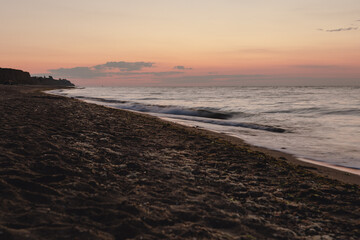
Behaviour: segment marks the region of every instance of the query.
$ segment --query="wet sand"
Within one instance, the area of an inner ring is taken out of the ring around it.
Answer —
[[[359,186],[348,183],[359,183],[359,178],[331,169],[325,174],[332,178],[320,176],[321,167],[308,163],[302,163],[288,155],[255,147],[245,144],[241,140],[215,133],[170,123],[147,115],[112,109],[71,99],[39,93],[35,87],[0,86],[0,239],[212,239],[360,239],[360,195]]]

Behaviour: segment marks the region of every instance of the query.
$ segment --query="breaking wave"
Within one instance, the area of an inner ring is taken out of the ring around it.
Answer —
[[[238,112],[230,112],[220,111],[216,109],[210,108],[184,108],[176,106],[169,106],[155,105],[143,104],[129,101],[125,101],[109,99],[90,97],[76,96],[76,98],[103,103],[105,103],[111,107],[142,112],[157,114],[164,114],[169,115],[170,118],[194,121],[225,126],[238,127],[269,131],[271,132],[282,133],[287,131],[282,128],[271,126],[252,123],[238,122],[229,120],[236,117],[245,117],[249,115],[249,114]]]
[[[144,104],[128,101],[124,101],[109,99],[90,97],[77,96],[74,98],[78,98],[97,102],[110,103],[112,107],[142,112],[167,114],[178,115],[193,116],[205,118],[220,119],[230,119],[234,117],[243,114],[241,113],[220,111],[215,109],[205,108],[184,108],[176,106],[172,106],[154,105]]]
[[[243,122],[227,121],[221,120],[217,120],[201,118],[189,118],[185,116],[171,116],[171,118],[194,121],[211,124],[233,127],[239,127],[252,129],[261,130],[272,132],[281,133],[288,132],[288,131],[282,128],[268,125],[259,124],[255,123]]]

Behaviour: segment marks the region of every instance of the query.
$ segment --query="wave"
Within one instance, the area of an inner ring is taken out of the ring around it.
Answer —
[[[299,114],[304,114],[323,115],[352,115],[359,116],[360,114],[360,109],[355,108],[343,109],[333,109],[325,108],[314,107],[310,108],[304,108],[292,109],[288,109],[272,111],[267,111],[263,113],[280,113]]]
[[[325,115],[351,115],[360,116],[360,109],[356,109],[355,108],[351,109],[349,109],[335,110],[322,113]]]
[[[136,103],[129,103],[125,105],[119,105],[115,107],[117,107],[125,109],[138,111],[141,112],[160,113],[165,114],[180,115],[200,117],[206,118],[219,119],[229,119],[233,118],[236,114],[236,113],[225,112],[221,111],[217,111],[204,109],[190,108],[183,108],[175,106],[170,106],[152,105],[148,105]]]
[[[140,98],[137,100],[159,100],[159,98],[152,98],[146,97],[148,98]]]
[[[176,106],[153,105],[147,104],[143,104],[134,102],[118,100],[101,98],[93,97],[75,96],[75,98],[105,103],[111,103],[111,106],[123,109],[132,110],[142,112],[160,113],[165,114],[181,115],[194,116],[206,118],[221,119],[230,119],[234,117],[243,114],[236,112],[227,112],[214,109],[204,108],[184,108]]]
[[[128,101],[117,100],[109,99],[100,98],[94,97],[76,96],[74,96],[74,98],[83,99],[93,101],[99,102],[110,103],[127,103]]]
[[[231,112],[221,111],[217,109],[211,108],[184,108],[176,106],[170,106],[154,105],[142,104],[134,102],[117,100],[100,98],[92,97],[76,96],[75,98],[111,104],[110,106],[116,108],[136,111],[157,114],[164,114],[169,115],[168,117],[176,119],[188,120],[198,122],[220,125],[225,126],[240,127],[253,129],[262,130],[279,133],[287,132],[282,128],[273,126],[251,123],[228,121],[229,119],[250,116],[250,114],[239,112]]]
[[[264,113],[295,113],[300,114],[313,113],[317,113],[323,111],[323,109],[321,108],[316,107],[312,107],[310,108],[300,108],[288,109],[267,111]]]
[[[244,122],[226,121],[216,120],[196,118],[189,118],[185,116],[184,117],[178,116],[171,116],[171,118],[179,119],[184,120],[188,120],[198,122],[213,124],[225,126],[236,127],[248,128],[252,129],[261,130],[278,133],[290,132],[282,128],[274,126],[260,124],[254,123]]]

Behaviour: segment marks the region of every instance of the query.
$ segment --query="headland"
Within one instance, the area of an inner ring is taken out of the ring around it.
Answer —
[[[46,77],[31,76],[29,72],[27,72],[20,70],[8,68],[0,68],[0,84],[11,85],[34,85],[55,86],[61,86],[72,87],[75,85],[66,79],[54,79],[52,76]]]

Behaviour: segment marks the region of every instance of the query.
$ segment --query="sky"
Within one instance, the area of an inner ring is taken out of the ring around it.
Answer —
[[[50,75],[56,78],[66,78],[79,86],[238,86],[319,85],[360,85],[360,0],[169,0],[56,0],[0,0],[0,67],[21,69],[35,75]]]

